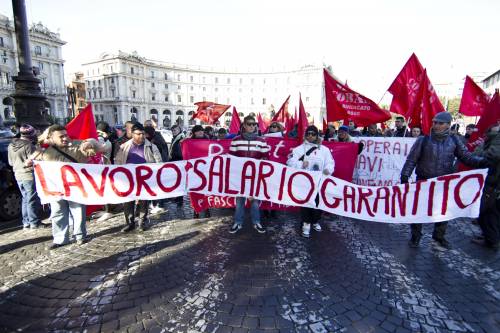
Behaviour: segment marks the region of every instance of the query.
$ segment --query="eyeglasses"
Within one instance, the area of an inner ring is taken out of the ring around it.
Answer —
[[[317,133],[315,132],[306,132],[306,136],[317,136]]]
[[[441,125],[446,123],[443,122],[435,121],[434,121],[433,120],[433,124]]]
[[[132,134],[140,136],[141,135],[145,135],[145,133],[143,132],[133,132]]]
[[[255,126],[258,124],[256,123],[245,123],[246,126]]]

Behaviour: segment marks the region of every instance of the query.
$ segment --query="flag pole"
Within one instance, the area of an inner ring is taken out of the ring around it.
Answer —
[[[386,90],[383,95],[380,99],[378,103],[376,104],[379,105],[380,104],[382,100],[385,96],[387,92]]]

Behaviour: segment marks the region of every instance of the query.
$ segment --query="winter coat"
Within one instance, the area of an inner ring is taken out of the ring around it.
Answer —
[[[487,138],[482,147],[476,149],[476,152],[474,153],[485,158],[489,161],[490,165],[488,171],[488,175],[486,179],[486,184],[493,187],[498,191],[500,191],[500,133],[498,132],[495,134],[487,134]]]
[[[262,159],[267,158],[270,148],[262,137],[256,135],[250,134],[247,138],[243,135],[236,136],[231,142],[229,150],[229,154],[240,157],[244,157],[258,159]]]
[[[145,140],[144,145],[144,157],[147,163],[162,163],[162,158],[158,148],[148,140]],[[131,147],[133,143],[133,140],[129,140],[120,146],[120,147],[115,158],[115,164],[119,165],[120,164],[126,164],[127,158]]]
[[[448,135],[441,139],[436,138],[431,135],[418,137],[411,149],[406,161],[401,172],[401,176],[409,178],[416,167],[416,171],[417,179],[427,179],[453,173],[455,170],[454,166],[455,158],[457,158],[463,163],[472,167],[481,167],[487,165],[484,158],[476,156],[469,152],[461,140],[454,135]]]
[[[155,134],[151,140],[152,143],[157,146],[158,149],[162,158],[162,162],[167,162],[169,159],[169,155],[168,146],[165,140],[159,131],[155,131]]]
[[[24,139],[20,138],[18,139],[13,139],[8,148],[8,162],[13,168],[16,180],[19,181],[29,181],[34,179],[33,174],[33,167],[25,167],[25,161],[29,159],[30,155],[35,151],[35,145],[31,141]]]
[[[182,140],[185,138],[184,133],[180,133],[172,139],[170,155],[170,161],[178,161],[183,160],[181,145]]]
[[[304,143],[296,147],[292,151],[292,153],[287,162],[287,165],[299,169],[303,169],[303,161],[308,161],[308,165],[306,169],[313,171],[322,171],[327,170],[330,175],[334,173],[335,163],[331,151],[326,147],[320,144],[316,143],[311,143],[305,140]],[[306,157],[306,153],[313,147],[318,147],[307,156]],[[300,159],[303,157],[303,160]]]

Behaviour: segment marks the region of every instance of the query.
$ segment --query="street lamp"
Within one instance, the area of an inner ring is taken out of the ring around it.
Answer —
[[[13,77],[15,84],[15,93],[10,96],[14,99],[14,113],[16,117],[16,123],[19,125],[25,123],[31,124],[42,131],[51,124],[46,120],[45,107],[46,97],[42,94],[40,86],[40,80],[35,77],[33,70],[31,54],[30,50],[29,33],[24,0],[12,0],[13,12],[18,53],[19,71],[17,76]]]

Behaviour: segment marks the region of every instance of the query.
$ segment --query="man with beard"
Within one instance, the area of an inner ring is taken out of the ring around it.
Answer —
[[[416,169],[417,180],[423,180],[450,174],[454,172],[455,157],[463,163],[471,167],[483,167],[488,165],[487,160],[481,157],[474,156],[467,149],[460,139],[450,133],[450,129],[452,118],[451,114],[447,112],[439,112],[433,119],[433,123],[430,135],[421,136],[415,142],[411,149],[401,173],[401,184],[407,183],[414,169]],[[448,249],[451,247],[449,243],[444,237],[446,232],[447,222],[434,223],[434,230],[432,238],[442,247]],[[410,247],[418,248],[422,234],[422,224],[415,223],[410,225],[412,235],[409,243]]]

